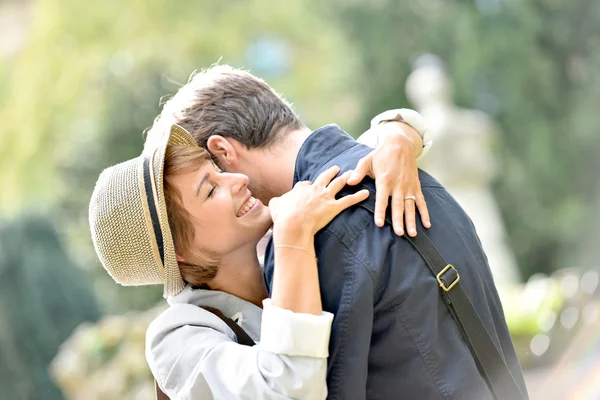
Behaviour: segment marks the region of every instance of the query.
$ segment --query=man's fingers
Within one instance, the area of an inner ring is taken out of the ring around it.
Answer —
[[[423,195],[419,194],[420,195],[417,195],[416,205],[419,211],[421,218],[422,223],[425,228],[430,228],[431,226],[430,218],[427,205]]]
[[[359,160],[356,167],[347,182],[348,185],[355,185],[361,182],[368,173],[370,169],[371,159],[369,155],[368,155]]]
[[[335,176],[339,173],[340,169],[338,166],[332,166],[320,174],[317,178],[314,183],[315,185],[324,187],[328,185]]]
[[[345,209],[362,201],[368,198],[369,194],[369,190],[363,189],[353,194],[345,196],[338,200],[338,204],[340,205],[340,212]]]
[[[348,179],[353,172],[354,171],[351,170],[347,171],[343,174],[335,178],[328,186],[328,188],[332,190],[334,194],[336,194],[345,186],[346,186]]]
[[[406,196],[404,202],[405,207],[404,210],[404,214],[405,220],[406,230],[409,236],[414,237],[417,233],[416,229],[415,210],[415,201],[414,196]]]
[[[404,228],[403,224],[404,218],[404,193],[400,190],[394,192],[392,196],[392,216],[393,226],[395,233],[399,236],[404,235]]]
[[[376,180],[376,192],[375,215],[375,224],[380,227],[384,226],[385,214],[388,204],[390,193],[389,188],[389,184],[385,176]]]

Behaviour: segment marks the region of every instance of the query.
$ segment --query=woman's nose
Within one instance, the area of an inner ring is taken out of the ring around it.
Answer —
[[[232,185],[232,194],[236,194],[246,189],[248,185],[249,181],[249,180],[247,176],[243,174],[233,173],[232,175],[231,173]]]

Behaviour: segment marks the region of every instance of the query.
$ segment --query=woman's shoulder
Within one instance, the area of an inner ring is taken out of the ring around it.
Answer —
[[[203,363],[207,356],[219,345],[236,342],[235,335],[231,329],[218,317],[210,312],[194,304],[172,304],[151,322],[146,333],[145,353],[147,362],[153,375],[164,390],[171,390],[177,393],[183,389],[189,379],[193,378],[194,374],[200,374],[207,368],[206,364],[196,372],[195,367]],[[195,390],[199,392],[204,385],[201,380],[195,384]]]
[[[228,293],[210,290],[199,289],[195,290],[187,286],[181,293],[176,296],[168,298],[169,308],[164,311],[151,322],[147,332],[147,341],[154,340],[160,340],[169,333],[187,327],[186,331],[195,336],[217,334],[226,336],[235,341],[235,334],[220,317],[204,308],[217,309],[225,316],[237,322],[256,342],[260,336],[260,325],[262,310],[254,305]]]
[[[221,319],[211,312],[197,305],[191,304],[179,303],[170,305],[167,309],[158,315],[150,324],[147,331],[147,339],[162,337],[169,333],[184,327],[194,327],[193,331],[194,335],[207,334],[219,334],[228,336],[234,341],[233,332]]]
[[[250,335],[255,342],[260,341],[260,327],[262,316],[262,309],[251,303],[231,294],[215,290],[193,289],[188,286],[179,295],[168,298],[168,302],[171,306],[168,313],[164,316],[165,320],[173,321],[174,320],[180,323],[189,323],[188,316],[183,316],[179,314],[190,312],[190,307],[204,308],[209,308],[219,310],[225,317],[229,318],[239,325]],[[232,332],[225,328],[226,324],[213,314],[201,308],[200,312],[194,311],[192,318],[200,323],[208,323],[210,327],[215,328],[215,323],[220,331]],[[186,304],[187,307],[178,307]]]

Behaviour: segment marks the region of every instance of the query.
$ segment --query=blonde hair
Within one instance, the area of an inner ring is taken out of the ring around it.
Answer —
[[[172,182],[174,177],[197,169],[208,162],[212,162],[210,154],[204,149],[200,147],[192,147],[180,145],[172,145],[167,148],[165,156],[164,171],[164,193],[169,224],[172,233],[175,250],[185,261],[178,261],[180,271],[184,281],[194,286],[201,287],[207,287],[208,282],[216,276],[218,268],[218,260],[216,256],[199,250],[194,246],[195,231],[191,216],[183,206],[181,194]]]

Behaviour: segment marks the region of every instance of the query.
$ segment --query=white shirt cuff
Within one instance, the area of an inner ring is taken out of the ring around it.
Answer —
[[[333,318],[333,314],[324,311],[321,315],[315,315],[303,313],[296,313],[289,310],[277,307],[271,304],[271,299],[264,299],[263,306],[260,347],[265,350],[273,353],[294,356],[300,356],[322,358],[328,358],[328,348]]]
[[[399,115],[405,123],[409,125],[419,133],[423,141],[423,148],[421,153],[417,159],[421,159],[430,149],[433,143],[433,136],[429,130],[425,118],[415,110],[402,108],[404,109],[395,109],[386,111],[374,117],[371,121],[371,128],[373,128],[383,121],[388,120],[392,120]]]

